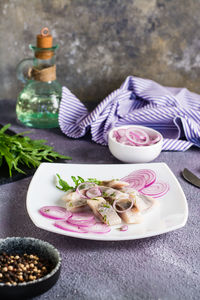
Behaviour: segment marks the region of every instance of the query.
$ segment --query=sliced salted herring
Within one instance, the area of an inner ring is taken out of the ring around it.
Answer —
[[[77,199],[75,200],[66,202],[66,209],[69,211],[78,211],[77,209],[87,206],[87,199]]]
[[[119,190],[123,188],[124,187],[129,186],[129,183],[125,181],[115,180],[110,180],[106,181],[102,181],[101,184],[103,186],[109,187]]]
[[[141,213],[140,213],[136,207],[134,207],[130,210],[128,210],[125,212],[119,213],[120,216],[125,223],[130,224],[137,224],[142,222],[143,221],[143,217]]]
[[[104,186],[100,186],[100,189],[102,193],[103,198],[104,198],[108,201],[112,203],[112,202],[116,200],[128,198],[129,196],[128,194],[120,191],[113,188]]]
[[[75,211],[79,211],[80,208],[87,206],[87,200],[86,198],[82,198],[81,195],[76,192],[67,192],[62,198],[62,200],[66,201],[66,209],[73,212]]]
[[[102,221],[104,223],[112,226],[113,225],[121,224],[121,219],[111,205],[102,197],[97,197],[93,199],[88,199],[87,202],[88,205],[92,210],[96,217]]]
[[[143,213],[147,212],[148,211],[154,207],[154,206],[158,204],[158,201],[155,199],[149,196],[144,195],[139,193],[137,193],[135,197],[135,204],[134,204],[135,206],[138,210],[139,211]]]

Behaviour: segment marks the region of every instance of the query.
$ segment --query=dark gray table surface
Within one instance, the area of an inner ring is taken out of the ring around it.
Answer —
[[[0,238],[11,236],[26,236],[38,238],[52,243],[60,252],[62,256],[62,266],[61,275],[56,285],[46,293],[34,299],[47,299],[51,300],[58,299],[92,300],[149,299],[163,300],[172,299],[200,299],[200,189],[196,188],[185,181],[181,176],[181,171],[185,166],[200,176],[200,151],[196,147],[184,152],[163,152],[154,162],[165,162],[171,168],[181,185],[188,201],[189,213],[188,221],[184,227],[178,230],[158,236],[138,240],[115,242],[107,242],[83,240],[56,234],[38,228],[33,224],[26,211],[26,193],[32,177],[0,186]],[[98,145],[90,141],[89,137],[76,140],[70,139],[63,135],[59,129],[44,130],[32,129],[31,138],[44,138],[61,153],[72,157],[72,164],[79,163],[114,164],[121,163],[111,155],[107,147]],[[15,102],[1,100],[0,105],[0,124],[12,123],[11,128],[17,132],[22,132],[26,128],[16,122],[15,109]]]

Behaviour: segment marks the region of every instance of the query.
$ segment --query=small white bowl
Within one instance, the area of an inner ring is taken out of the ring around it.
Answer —
[[[126,163],[146,163],[152,161],[157,157],[158,157],[162,149],[163,141],[163,136],[157,131],[148,127],[141,126],[137,125],[129,125],[125,126],[115,127],[110,130],[108,134],[108,145],[109,149],[113,156],[114,156],[121,161],[122,161]],[[160,140],[156,143],[148,146],[133,146],[125,145],[116,141],[116,140],[113,136],[113,131],[120,129],[126,129],[130,127],[132,128],[136,128],[144,130],[148,133],[151,134],[155,134],[160,136]]]

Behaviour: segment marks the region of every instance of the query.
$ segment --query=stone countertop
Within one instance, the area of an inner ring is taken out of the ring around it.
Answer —
[[[193,148],[185,152],[163,152],[154,162],[165,162],[171,168],[181,185],[188,201],[189,213],[188,221],[184,227],[175,231],[149,238],[131,241],[111,242],[94,241],[78,239],[60,235],[37,228],[32,222],[26,211],[26,193],[32,177],[28,177],[22,180],[2,185],[0,189],[0,209],[1,213],[0,222],[0,238],[11,236],[26,236],[38,238],[52,243],[60,252],[62,256],[62,268],[60,277],[56,285],[44,294],[33,299],[50,299],[99,300],[109,299],[118,300],[160,299],[164,300],[175,299],[200,299],[200,258],[199,243],[200,239],[199,216],[199,190],[185,181],[181,176],[181,170],[186,167],[200,175],[200,156],[199,149]],[[71,164],[79,163],[116,164],[120,162],[110,154],[107,147],[98,145],[90,141],[90,136],[75,140],[65,137],[59,129],[44,130],[36,129],[30,129],[32,138],[45,139],[61,153],[72,157]],[[14,101],[0,101],[0,124],[12,123],[11,128],[17,132],[21,132],[26,129],[16,121]]]

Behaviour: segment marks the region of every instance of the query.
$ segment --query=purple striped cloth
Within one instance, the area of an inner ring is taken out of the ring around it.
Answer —
[[[184,151],[188,149],[193,145],[200,147],[200,95],[191,92],[185,88],[172,88],[162,86],[151,80],[128,76],[120,88],[114,91],[109,95],[90,113],[82,102],[67,88],[63,87],[59,113],[59,125],[63,133],[69,137],[76,138],[84,136],[89,129],[91,132],[92,140],[103,145],[107,145],[107,136],[108,132],[111,128],[123,125],[140,125],[150,127],[159,131],[164,137],[163,150]]]

